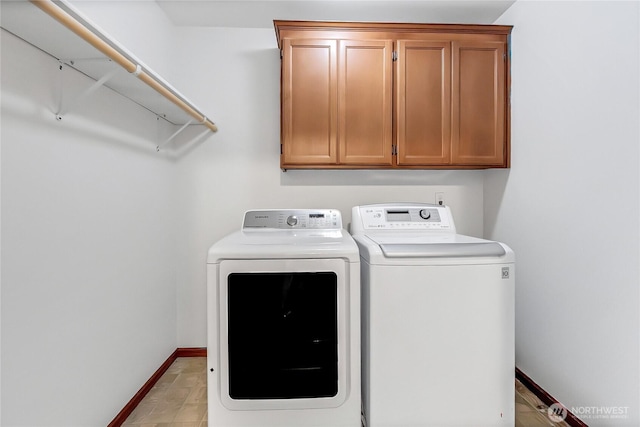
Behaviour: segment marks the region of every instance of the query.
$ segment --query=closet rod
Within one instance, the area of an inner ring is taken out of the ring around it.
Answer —
[[[217,127],[214,123],[188,103],[188,102],[175,94],[153,76],[144,71],[140,65],[135,63],[105,41],[57,5],[51,0],[29,0],[35,5],[97,49],[129,72],[135,75],[145,83],[166,98],[178,106],[196,120],[204,125],[214,132],[217,132]]]

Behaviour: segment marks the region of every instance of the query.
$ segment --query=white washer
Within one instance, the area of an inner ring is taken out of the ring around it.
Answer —
[[[359,427],[361,422],[360,347],[360,269],[358,248],[351,236],[342,228],[341,213],[336,210],[259,210],[245,212],[242,229],[227,236],[213,245],[208,252],[207,270],[208,292],[208,409],[209,425],[220,427]]]
[[[514,400],[514,290],[515,258],[511,249],[504,244],[457,234],[450,208],[443,206],[411,203],[358,206],[353,208],[351,231],[360,249],[362,280],[362,306],[363,404],[368,427],[485,426],[513,426],[515,421]]]

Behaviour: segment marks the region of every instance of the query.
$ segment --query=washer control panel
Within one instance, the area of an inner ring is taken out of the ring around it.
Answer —
[[[294,210],[261,210],[247,211],[244,216],[243,229],[271,228],[274,229],[294,229],[329,230],[342,229],[342,221],[340,211],[332,209],[296,209]]]
[[[358,225],[363,227],[366,230],[432,230],[455,231],[449,208],[444,206],[425,204],[408,205],[394,204],[387,205],[371,205],[361,206],[354,208],[353,217],[354,225],[359,221]]]

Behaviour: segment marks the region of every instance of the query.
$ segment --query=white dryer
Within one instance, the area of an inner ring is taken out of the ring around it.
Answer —
[[[257,210],[245,212],[242,229],[227,236],[213,245],[208,252],[207,270],[208,336],[208,409],[209,425],[220,427],[359,427],[361,422],[360,349],[360,269],[358,248],[351,236],[343,229],[341,215],[338,210]]]
[[[514,285],[515,261],[513,252],[504,244],[457,234],[450,208],[443,206],[412,203],[358,206],[353,208],[351,231],[360,249],[362,280],[362,302],[363,404],[368,427],[514,426],[514,399]]]

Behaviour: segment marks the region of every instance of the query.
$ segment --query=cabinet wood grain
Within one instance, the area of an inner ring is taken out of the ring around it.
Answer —
[[[450,43],[442,41],[410,41],[400,40],[398,44],[397,101],[396,115],[398,156],[397,165],[421,165],[448,164],[450,160],[451,134],[450,130],[451,122],[450,100],[451,86],[451,50]]]
[[[339,164],[392,165],[392,41],[366,41],[346,40],[339,42],[338,90],[339,98],[338,108]]]
[[[282,164],[331,164],[337,162],[337,42],[333,40],[296,40],[284,40],[283,48],[286,52],[287,61],[283,62],[282,77],[282,116],[281,123],[283,136],[282,157]]]
[[[457,164],[502,166],[505,158],[505,79],[504,73],[506,57],[503,43],[491,42],[467,41],[469,42],[453,42],[453,81],[452,104],[453,108],[452,151],[453,162]]]

